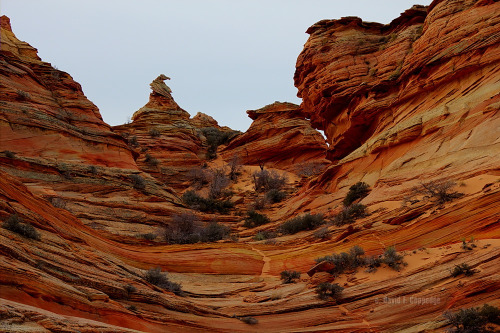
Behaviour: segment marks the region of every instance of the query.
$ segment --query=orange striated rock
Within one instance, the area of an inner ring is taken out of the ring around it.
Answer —
[[[222,150],[221,154],[227,161],[235,155],[239,156],[243,164],[256,165],[264,164],[269,167],[287,170],[298,170],[306,164],[315,164],[320,168],[328,163],[325,157],[327,147],[324,139],[320,133],[312,128],[301,112],[301,110],[296,104],[276,102],[260,109],[247,111],[248,116],[254,120],[248,131],[233,140]]]
[[[391,200],[402,200],[414,186],[434,180],[442,179],[459,181],[481,174],[496,174],[500,164],[499,145],[500,132],[493,129],[500,128],[499,105],[500,101],[498,35],[499,3],[487,1],[464,1],[434,1],[429,8],[415,6],[388,25],[362,22],[359,18],[320,21],[308,29],[310,37],[297,61],[295,83],[303,100],[302,107],[314,126],[324,130],[330,144],[327,156],[334,163],[322,176],[305,187],[302,195],[293,206],[305,208],[304,199],[326,191],[329,195],[310,204],[308,208],[326,206],[321,201],[337,205],[350,186],[358,181],[366,181],[374,190],[362,202],[368,204]]]
[[[110,126],[104,123],[97,107],[85,97],[79,84],[74,81],[70,75],[54,68],[48,63],[41,61],[37,54],[37,50],[26,43],[18,40],[12,32],[9,19],[2,15],[0,58],[1,56],[0,79],[1,84],[0,97],[3,103],[0,107],[0,151],[10,151],[21,156],[53,161],[62,160],[68,163],[81,163],[89,165],[124,168],[137,170],[132,153],[121,137],[112,132]]]

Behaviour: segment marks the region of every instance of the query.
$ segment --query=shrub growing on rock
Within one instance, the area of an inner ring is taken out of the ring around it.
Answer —
[[[243,322],[250,325],[254,325],[258,323],[258,320],[256,318],[249,316],[245,316],[243,317],[239,317],[238,319]]]
[[[256,192],[267,192],[273,189],[280,190],[286,185],[287,179],[285,175],[281,175],[275,171],[261,170],[253,173],[253,179]]]
[[[342,211],[333,218],[333,224],[337,226],[341,226],[346,224],[353,223],[357,219],[368,215],[367,208],[364,204],[356,203],[342,209]]]
[[[214,221],[210,223],[202,229],[200,233],[201,241],[206,242],[215,242],[224,239],[228,237],[231,231],[229,227]]]
[[[451,272],[451,276],[454,277],[456,277],[462,274],[463,274],[466,276],[471,276],[477,272],[478,271],[472,268],[467,264],[465,263],[461,263],[463,264],[455,265],[455,266]]]
[[[382,263],[384,263],[391,268],[398,271],[400,270],[402,265],[406,265],[406,264],[403,260],[403,255],[398,254],[395,248],[391,246],[386,249],[383,254],[381,260]]]
[[[222,214],[226,213],[234,206],[232,202],[228,200],[223,200],[208,198],[204,198],[200,196],[194,191],[191,190],[184,193],[182,197],[182,201],[190,207],[197,210],[204,212],[218,212]]]
[[[274,239],[277,235],[275,232],[267,230],[264,230],[259,232],[254,236],[254,240],[259,241],[266,240],[270,240]]]
[[[287,196],[286,192],[278,190],[279,189],[271,189],[265,194],[265,198],[268,202],[273,203],[277,203],[283,201],[286,197]]]
[[[167,273],[162,273],[160,267],[150,269],[146,272],[144,277],[146,281],[161,288],[172,292],[178,295],[182,294],[181,284],[173,282],[168,279]]]
[[[251,228],[259,226],[266,224],[270,222],[270,220],[266,215],[262,214],[259,213],[253,210],[252,210],[250,211],[249,211],[244,223],[244,227]]]
[[[336,284],[325,282],[323,282],[318,285],[315,290],[316,293],[320,299],[325,300],[332,298],[338,301],[341,297],[342,292],[344,288],[339,285],[340,284],[334,283]]]
[[[283,282],[283,283],[287,284],[295,282],[295,280],[296,280],[300,279],[301,273],[297,271],[287,270],[280,272],[280,277]]]
[[[134,188],[140,190],[144,190],[146,186],[146,183],[144,179],[140,175],[134,174],[129,176],[129,177],[131,180]]]
[[[448,311],[443,314],[444,318],[454,327],[452,332],[468,333],[483,332],[494,332],[486,327],[487,323],[500,324],[500,309],[486,304],[481,308],[476,308],[460,309],[459,311],[455,312]]]
[[[301,231],[306,230],[311,230],[325,223],[324,222],[323,215],[319,214],[313,214],[307,213],[307,214],[293,218],[283,223],[280,227],[280,231],[285,234],[294,234]]]
[[[150,136],[154,138],[156,138],[160,136],[161,134],[160,130],[156,128],[151,128],[149,131]]]
[[[344,206],[349,206],[355,201],[362,198],[366,197],[370,191],[370,189],[369,185],[363,182],[358,182],[350,187],[348,192],[346,196],[343,201]]]
[[[23,223],[23,220],[17,214],[13,214],[6,219],[3,223],[2,226],[6,229],[10,231],[18,234],[26,238],[37,240],[41,239],[40,233],[29,223]]]

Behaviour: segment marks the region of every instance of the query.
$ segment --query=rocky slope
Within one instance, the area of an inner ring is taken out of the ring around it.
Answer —
[[[311,35],[297,61],[295,82],[303,101],[301,106],[278,102],[248,113],[254,121],[248,132],[238,135],[205,114],[192,117],[175,102],[162,74],[152,82],[149,102],[134,114],[132,123],[110,128],[71,77],[39,59],[34,48],[14,37],[7,17],[1,17],[0,90],[0,268],[0,332],[183,332],[188,331],[219,332],[440,332],[449,326],[442,312],[489,303],[500,307],[500,278],[497,268],[500,262],[500,135],[498,46],[500,11],[497,1],[435,1],[428,7],[414,6],[390,24],[365,23],[355,17],[317,22],[307,31]],[[362,246],[367,255],[377,255],[394,245],[407,264],[397,271],[384,264],[372,273],[363,268],[351,269],[337,276],[325,272],[326,263],[310,271],[316,258],[350,249],[354,245]],[[231,228],[232,237],[214,243],[170,244],[156,234],[167,225],[183,224],[172,215],[192,211],[203,221],[217,221]],[[180,200],[181,195],[192,188],[205,199],[212,188],[216,170],[228,171],[234,155],[239,156],[243,165],[223,193],[235,205],[225,214],[195,211]],[[245,227],[244,220],[264,193],[256,193],[253,182],[260,165],[287,176],[284,201],[264,204],[259,210],[271,219],[261,226]],[[338,223],[349,187],[360,180],[370,184],[369,195],[354,202],[367,205],[368,215],[346,223]],[[293,234],[286,234],[279,229],[285,220],[305,212],[323,214],[326,224]],[[170,280],[182,284],[182,294],[176,294],[147,282],[146,270],[158,266],[169,273]],[[422,191],[422,183],[456,180],[447,193],[462,193],[443,203]],[[16,215],[34,227],[40,238],[30,239],[8,229],[4,222]],[[320,300],[313,289],[321,282],[339,283],[344,289],[339,300]],[[279,275],[285,269],[302,272],[296,283],[282,284]],[[471,276],[450,276],[455,266],[466,262],[476,272]],[[193,182],[192,168],[212,175],[207,184]],[[315,129],[324,130],[329,145]]]

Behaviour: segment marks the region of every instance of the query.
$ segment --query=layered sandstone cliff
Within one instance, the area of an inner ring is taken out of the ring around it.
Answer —
[[[312,127],[302,114],[300,109],[296,104],[276,102],[257,110],[250,110],[246,112],[253,121],[249,129],[243,134],[234,139],[221,153],[224,158],[229,160],[233,156],[239,156],[243,164],[254,165],[259,165],[298,172],[302,168],[313,165],[320,169],[329,162],[325,159],[327,147],[325,141],[321,134]]]
[[[499,68],[498,57],[500,8],[496,1],[435,1],[429,7],[414,6],[390,24],[366,23],[355,17],[317,22],[308,31],[311,35],[297,61],[295,82],[303,101],[301,106],[280,102],[248,113],[254,122],[248,131],[214,148],[221,158],[209,160],[207,133],[231,132],[203,113],[191,118],[173,99],[163,74],[151,83],[150,101],[135,113],[132,123],[110,128],[70,76],[39,60],[35,49],[14,37],[7,18],[2,17],[0,136],[0,222],[15,215],[34,226],[41,238],[31,240],[1,225],[0,234],[0,330],[67,332],[186,332],[288,332],[305,330],[351,332],[441,331],[449,325],[442,312],[489,303],[499,307],[500,215],[500,177]],[[236,205],[227,215],[191,211],[207,222],[216,220],[230,227],[236,237],[212,243],[168,244],[161,237],[146,241],[141,234],[154,234],[172,222],[172,215],[188,211],[178,198],[191,184],[186,176],[191,168],[223,169],[235,154],[243,160],[240,174],[227,189]],[[356,268],[338,276],[320,270],[308,273],[316,258],[347,250],[357,244],[372,256],[394,245],[408,263],[399,272],[384,265],[371,273]],[[260,165],[276,168],[288,176],[285,200],[261,208],[271,221],[259,227],[244,227],[244,220],[258,196],[251,182]],[[350,186],[360,180],[369,184],[372,190],[359,203],[367,205],[368,215],[343,225],[332,223]],[[435,180],[456,180],[454,190],[462,194],[450,202],[439,204],[411,188]],[[284,221],[303,212],[322,213],[327,223],[318,228],[287,235],[279,230]],[[183,295],[176,295],[145,281],[146,270],[158,266],[167,271],[172,281],[182,283]],[[314,289],[321,282],[335,282],[344,287],[340,301],[318,299]],[[311,162],[327,168],[319,174],[299,180],[297,167]],[[282,284],[279,274],[286,269],[303,273],[295,284]],[[450,276],[451,269],[466,262],[476,272],[471,276]],[[263,230],[274,234],[269,240],[256,237]],[[329,146],[315,128],[325,131]]]

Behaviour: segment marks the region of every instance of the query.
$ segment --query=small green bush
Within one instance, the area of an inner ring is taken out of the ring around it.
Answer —
[[[152,241],[156,239],[157,235],[156,233],[143,233],[145,234],[140,234],[139,237],[146,240],[151,241]]]
[[[227,200],[216,199],[210,198],[204,198],[200,196],[194,191],[191,190],[184,193],[182,197],[182,201],[187,205],[192,208],[204,212],[218,212],[225,215],[228,211],[235,206],[231,201]]]
[[[129,176],[129,177],[132,182],[134,188],[140,190],[144,190],[146,186],[146,184],[145,180],[141,176],[136,174],[133,174]]]
[[[270,222],[270,220],[266,215],[255,212],[257,211],[252,210],[250,211],[249,211],[244,223],[244,227],[249,228],[251,228],[259,226],[266,224]]]
[[[485,326],[489,323],[500,324],[500,309],[496,307],[486,304],[481,308],[475,308],[461,309],[456,312],[445,312],[443,315],[454,328],[452,332],[468,333],[483,332],[494,332]]]
[[[146,153],[144,162],[151,166],[155,166],[159,165],[159,160],[157,159],[151,155]]]
[[[27,101],[31,99],[31,95],[27,92],[22,90],[17,90],[18,99],[23,101]]]
[[[271,190],[281,190],[286,184],[288,178],[284,175],[280,175],[277,171],[260,170],[253,174],[253,179],[256,192],[268,192]]]
[[[333,224],[337,226],[341,226],[346,224],[353,223],[357,219],[368,215],[367,207],[365,205],[358,203],[348,206],[343,208],[341,212],[335,216],[333,220]]]
[[[241,132],[235,131],[222,131],[215,127],[206,127],[201,129],[201,131],[206,138],[208,147],[207,152],[207,156],[206,154],[207,159],[213,159],[217,157],[217,154],[216,154],[218,146],[220,145],[229,143],[234,137]]]
[[[381,260],[382,263],[384,263],[391,268],[397,271],[401,270],[401,266],[406,264],[403,260],[404,257],[402,255],[398,254],[395,248],[391,246],[386,249],[383,254]]]
[[[348,192],[346,196],[343,201],[344,206],[350,206],[353,202],[357,200],[365,197],[369,194],[370,190],[370,189],[369,185],[363,182],[358,182],[350,187]]]
[[[436,204],[442,204],[446,203],[463,196],[463,194],[452,190],[456,185],[456,183],[452,181],[432,181],[426,184],[421,184],[422,188],[419,192],[429,196],[435,200]]]
[[[338,254],[334,253],[332,255],[318,258],[314,260],[318,263],[325,261],[332,263],[334,267],[332,271],[330,271],[331,274],[338,275],[343,273],[348,270],[352,270],[357,268],[366,264],[365,258],[363,257],[365,253],[362,247],[355,245],[346,252],[342,252]]]
[[[135,136],[129,136],[128,139],[128,144],[133,147],[138,147],[139,145],[137,138],[137,136],[133,135]]]
[[[315,290],[316,293],[320,299],[325,300],[332,298],[338,301],[341,297],[342,291],[345,289],[335,282],[335,284],[324,282],[318,285]]]
[[[264,230],[259,232],[254,236],[254,240],[259,241],[266,240],[270,240],[274,239],[277,235],[275,232],[267,230]]]
[[[227,226],[221,224],[217,222],[211,222],[201,230],[200,235],[201,233],[201,241],[206,242],[215,242],[226,238],[229,236],[231,229]]]
[[[27,223],[23,223],[23,220],[17,214],[13,214],[6,219],[3,223],[2,226],[6,229],[10,231],[18,234],[26,238],[37,240],[41,240],[41,235],[31,224]]]
[[[4,152],[4,153],[6,157],[11,159],[15,158],[15,153],[11,151],[7,150],[5,151]]]
[[[283,282],[283,283],[287,284],[295,282],[295,280],[300,279],[301,273],[297,271],[287,270],[280,272],[280,277]]]
[[[319,214],[314,214],[307,213],[307,214],[293,218],[283,223],[280,227],[280,231],[285,234],[294,234],[301,231],[306,230],[311,230],[325,223],[324,218],[323,220],[323,215]]]
[[[465,263],[461,263],[463,264],[455,265],[455,266],[451,272],[451,276],[454,277],[456,277],[462,274],[463,274],[466,276],[471,276],[477,272],[478,271],[472,268],[467,264]]]
[[[255,318],[250,316],[247,316],[243,317],[239,317],[238,319],[243,322],[250,325],[254,325],[258,323],[258,320]]]
[[[154,138],[156,138],[160,136],[161,134],[160,130],[156,128],[151,128],[149,131],[150,136]]]
[[[277,203],[283,201],[286,197],[287,196],[286,192],[278,190],[279,189],[270,189],[265,195],[266,200],[271,203]]]
[[[182,294],[181,284],[173,282],[168,279],[167,273],[162,273],[160,267],[150,269],[146,272],[144,277],[146,281],[161,288],[172,292],[178,295]]]

